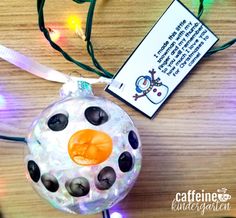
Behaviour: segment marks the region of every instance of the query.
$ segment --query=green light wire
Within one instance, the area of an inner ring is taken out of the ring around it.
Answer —
[[[205,0],[199,0],[199,5],[198,12],[198,16],[197,16],[199,20],[202,15],[204,10],[204,3],[203,5],[204,1]]]
[[[91,3],[90,4],[87,16],[86,27],[85,33],[87,45],[87,51],[90,56],[94,66],[97,68],[95,69],[76,60],[73,58],[61,48],[61,47],[51,40],[50,35],[48,30],[45,26],[44,19],[43,9],[45,2],[45,0],[37,0],[38,22],[39,27],[41,31],[52,47],[63,55],[65,59],[75,64],[85,70],[88,71],[95,73],[100,76],[103,76],[108,78],[112,78],[114,74],[112,74],[103,68],[96,58],[94,52],[93,46],[91,40],[92,25],[93,21],[94,11],[96,4],[96,0],[72,0],[75,2],[79,4],[87,3]],[[231,46],[236,42],[236,38],[218,47],[212,49],[208,51],[205,55],[205,57],[207,57],[215,53],[223,50]],[[199,0],[198,16],[196,16],[200,19],[204,11],[204,0]]]
[[[212,55],[213,54],[226,49],[230,47],[231,46],[236,43],[236,38],[233,39],[226,43],[218,47],[216,47],[211,49],[206,53],[204,57],[208,57]],[[200,2],[198,12],[198,19],[200,19],[204,11],[204,0],[199,0]]]
[[[213,54],[228,48],[234,44],[236,43],[236,38],[234,39],[233,39],[230,41],[218,47],[212,49],[207,52],[204,57],[207,57],[212,55]]]
[[[12,141],[16,142],[20,142],[27,143],[25,138],[21,137],[16,137],[10,136],[0,135],[0,139],[3,140]]]
[[[109,77],[113,77],[113,75],[104,69],[96,59],[94,53],[93,45],[92,44],[91,40],[91,36],[93,20],[94,11],[96,3],[96,0],[91,0],[90,3],[90,5],[87,17],[86,28],[85,33],[87,44],[87,50],[90,56],[95,67],[104,73]],[[78,2],[78,0],[75,1]]]
[[[107,209],[103,211],[102,212],[103,218],[110,218],[110,214],[108,209]]]
[[[94,53],[90,39],[91,34],[92,22],[93,13],[96,1],[92,0],[94,2],[90,6],[87,20],[89,21],[86,26],[86,33],[87,33],[86,37],[88,48],[90,48],[90,56],[92,57],[93,61],[96,65],[95,65],[98,70],[95,69],[89,66],[78,61],[73,58],[67,53],[58,45],[54,42],[53,42],[51,38],[48,30],[45,26],[43,9],[45,2],[45,0],[37,0],[38,21],[38,23],[40,30],[53,48],[58,51],[63,55],[65,59],[75,64],[81,68],[87,71],[89,71],[95,73],[100,76],[106,77],[107,78],[111,78],[113,75],[107,71],[104,70],[100,65],[94,56]],[[81,3],[88,2],[87,0],[76,0],[77,3]]]

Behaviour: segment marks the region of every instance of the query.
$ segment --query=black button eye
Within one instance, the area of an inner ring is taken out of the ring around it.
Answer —
[[[96,125],[100,125],[108,121],[108,116],[106,112],[102,109],[100,107],[92,106],[93,107],[88,107],[85,111],[85,116],[88,121],[92,124],[98,126]]]
[[[127,152],[123,152],[120,156],[118,161],[120,170],[123,172],[127,172],[131,170],[133,166],[133,160],[132,156],[129,152],[125,151]]]
[[[51,192],[56,192],[58,190],[59,186],[59,184],[57,180],[53,175],[47,174],[43,174],[41,178],[41,180],[46,189]]]
[[[66,182],[65,186],[70,195],[74,197],[79,197],[87,195],[89,193],[90,187],[89,183],[87,179],[83,177],[78,177]]]
[[[113,168],[111,167],[106,167],[102,169],[99,173],[97,177],[97,181],[95,183],[96,187],[100,190],[106,190],[110,188],[114,183],[116,179],[116,174]]]
[[[48,126],[51,130],[56,131],[60,131],[64,129],[65,129],[68,124],[68,116],[64,115],[66,114],[59,113],[54,115],[48,120]]]
[[[128,139],[130,144],[133,149],[137,149],[139,145],[138,137],[137,136],[135,132],[131,130],[128,135]]]
[[[32,180],[37,183],[39,181],[40,177],[40,170],[38,166],[34,161],[30,160],[28,163],[27,167],[28,169],[29,174]]]

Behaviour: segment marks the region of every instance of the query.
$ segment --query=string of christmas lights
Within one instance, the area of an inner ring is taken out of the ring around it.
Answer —
[[[102,76],[109,78],[113,78],[113,74],[104,69],[98,61],[95,56],[93,45],[91,41],[91,36],[92,26],[94,11],[96,3],[96,0],[72,0],[75,2],[79,4],[87,3],[89,2],[90,4],[87,16],[85,35],[84,37],[82,32],[81,34],[81,30],[80,28],[80,33],[77,29],[77,34],[79,34],[81,38],[87,42],[87,51],[90,56],[94,66],[97,68],[95,69],[72,58],[68,53],[67,53],[58,45],[57,45],[55,41],[53,41],[50,35],[50,28],[45,28],[44,18],[43,7],[44,9],[45,0],[37,0],[38,19],[38,23],[40,31],[43,32],[43,33],[45,37],[53,48],[58,51],[63,55],[65,59],[77,65],[83,69],[97,74],[97,75]],[[207,57],[215,53],[223,50],[228,48],[234,44],[235,42],[236,44],[236,38],[235,38],[230,41],[218,47],[212,49],[208,51],[205,55],[205,57]],[[199,3],[198,13],[197,17],[200,19],[204,11],[204,0],[199,0],[200,5]]]
[[[91,40],[92,23],[93,19],[95,4],[96,6],[96,0],[73,0],[77,3],[81,4],[86,2],[90,2],[90,6],[88,12],[86,26],[85,36],[85,40],[87,43],[87,50],[91,58],[94,65],[97,69],[95,69],[74,59],[57,44],[51,39],[50,34],[48,28],[45,27],[44,16],[43,7],[44,9],[45,0],[37,0],[38,21],[38,26],[39,24],[40,31],[42,31],[45,37],[53,48],[58,51],[63,55],[65,59],[75,64],[81,68],[87,71],[89,71],[95,73],[100,76],[106,77],[107,78],[111,78],[113,75],[102,67],[95,57],[93,46]]]

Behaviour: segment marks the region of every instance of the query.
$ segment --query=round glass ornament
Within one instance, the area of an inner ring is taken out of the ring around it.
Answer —
[[[27,177],[36,191],[54,207],[64,211],[76,214],[91,214],[100,212],[111,207],[120,201],[126,196],[133,186],[139,174],[141,168],[142,154],[140,137],[132,121],[125,111],[115,104],[110,101],[103,98],[94,96],[90,84],[81,81],[73,82],[72,81],[63,85],[60,94],[61,98],[46,108],[35,120],[31,126],[27,139],[27,143],[29,151],[25,159],[26,171]]]

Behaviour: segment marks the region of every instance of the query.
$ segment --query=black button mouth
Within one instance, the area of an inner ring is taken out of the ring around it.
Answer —
[[[131,130],[128,135],[128,140],[130,144],[133,149],[137,149],[139,146],[138,136],[136,134],[133,130]]]
[[[30,176],[32,180],[36,183],[39,181],[40,177],[40,170],[37,164],[32,160],[30,160],[27,165],[28,171]]]
[[[97,181],[95,182],[95,186],[100,190],[106,190],[112,187],[113,183],[114,184],[116,180],[116,174],[113,168],[108,166],[104,168],[103,168],[99,173],[97,177]]]
[[[46,189],[51,192],[56,192],[59,188],[59,184],[56,178],[55,176],[54,178],[54,176],[47,173],[45,174],[43,174],[41,178],[41,180]]]
[[[129,152],[125,151],[127,152],[123,152],[120,156],[118,161],[120,170],[123,172],[129,172],[133,167],[133,160],[132,156]]]
[[[65,186],[69,194],[74,197],[80,197],[84,196],[88,194],[90,190],[90,186],[89,183],[87,179],[83,177],[77,177],[79,178],[75,178],[66,182]]]

